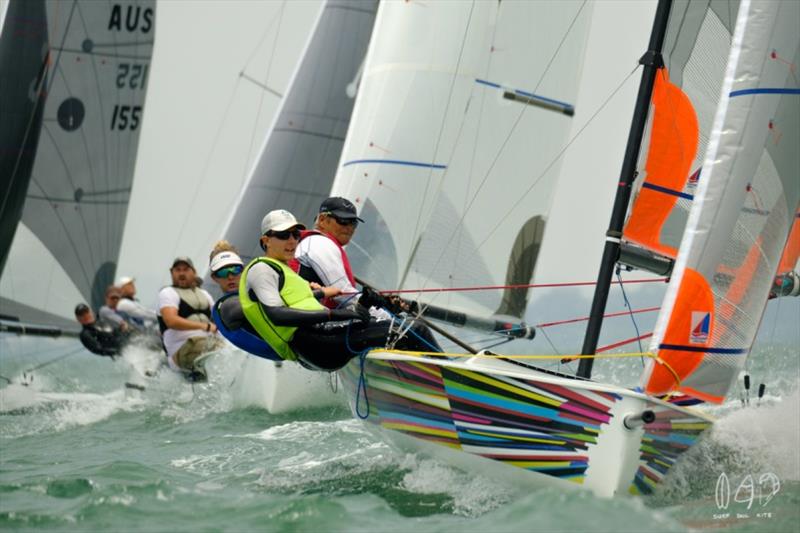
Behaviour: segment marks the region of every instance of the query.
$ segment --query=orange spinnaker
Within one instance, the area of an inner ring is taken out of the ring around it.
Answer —
[[[646,173],[645,183],[679,193],[683,191],[698,147],[699,129],[697,117],[691,102],[679,87],[669,82],[667,69],[662,69],[656,77],[652,98],[654,110],[648,156],[645,167]],[[661,229],[679,198],[675,195],[642,187],[634,204],[624,234],[626,239],[668,257],[676,258],[677,249],[660,242]]]
[[[710,347],[714,329],[714,298],[710,287],[704,277],[694,270],[686,268],[673,310],[661,345],[688,346],[695,348]],[[677,349],[666,349],[660,347],[658,351],[660,357],[678,376],[682,380],[691,374],[701,363],[705,354],[701,351],[689,351]],[[651,395],[664,394],[676,390],[678,386],[672,373],[663,365],[656,363],[646,387],[646,392]],[[710,313],[710,321],[706,342],[692,342],[690,338],[691,334],[693,313]],[[680,390],[706,401],[718,402],[722,400],[681,386]]]

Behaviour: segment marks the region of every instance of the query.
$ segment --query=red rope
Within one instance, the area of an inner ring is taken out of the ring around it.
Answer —
[[[651,332],[635,337],[614,343],[601,347],[596,350],[596,353],[601,353],[636,341],[645,339],[650,337],[654,334]]]
[[[640,340],[642,340],[650,337],[654,334],[651,332],[635,337],[623,340],[612,344],[597,348],[596,353],[597,354]],[[560,362],[563,364],[571,362],[578,359],[574,357],[563,357]]]
[[[631,314],[635,314],[649,312],[658,311],[661,307],[651,307],[638,310],[628,311],[623,311],[606,314],[602,317],[607,318],[622,316],[627,316]],[[536,324],[534,327],[538,328],[542,328],[571,323],[586,321],[590,319],[590,317],[584,317],[571,319],[552,322]]]
[[[596,285],[595,281],[589,282],[573,282],[542,284],[497,285],[465,287],[437,288],[421,289],[386,290],[379,293],[384,294],[421,293],[442,292],[453,292],[460,291],[462,292],[488,290],[510,289],[548,288],[559,287],[591,286]],[[665,282],[669,278],[657,278],[655,279],[647,279],[627,280],[621,283],[628,284],[640,283]],[[619,281],[615,281],[614,284],[619,284]]]

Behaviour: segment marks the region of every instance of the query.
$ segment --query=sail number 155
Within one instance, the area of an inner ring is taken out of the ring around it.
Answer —
[[[142,106],[119,105],[115,105],[113,109],[111,124],[111,130],[128,130],[133,131],[137,129],[141,120]]]

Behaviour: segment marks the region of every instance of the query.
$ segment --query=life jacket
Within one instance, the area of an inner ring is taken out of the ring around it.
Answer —
[[[178,310],[178,316],[185,319],[200,322],[211,323],[211,310],[207,299],[203,293],[197,287],[189,288],[181,288],[173,286],[180,299]],[[162,335],[168,328],[161,315],[158,316],[159,329]]]
[[[328,238],[336,245],[340,252],[343,267],[347,278],[351,285],[355,288],[356,284],[347,253],[341,244],[332,235],[316,230],[302,230],[301,233],[300,241],[309,236],[314,235],[320,235]],[[325,285],[319,277],[312,267],[301,264],[297,259],[293,258],[288,263],[294,272],[296,272],[304,279],[310,282],[315,282],[321,285]],[[333,309],[338,308],[338,303],[332,298],[327,297],[322,300],[322,304],[326,307]]]
[[[285,305],[291,308],[305,310],[317,310],[324,309],[323,305],[315,298],[307,281],[302,278],[286,264],[271,258],[259,257],[252,260],[245,268],[240,278],[239,291],[239,297],[242,309],[246,318],[262,339],[264,339],[282,359],[296,361],[297,356],[289,345],[297,329],[295,326],[280,326],[273,323],[269,318],[254,293],[247,290],[247,277],[252,266],[259,263],[264,263],[278,272],[280,278],[279,293]]]
[[[264,340],[260,338],[255,330],[249,323],[244,315],[238,296],[238,292],[232,292],[225,295],[216,302],[212,310],[212,317],[219,331],[226,339],[239,348],[249,353],[259,357],[275,361],[283,360]]]

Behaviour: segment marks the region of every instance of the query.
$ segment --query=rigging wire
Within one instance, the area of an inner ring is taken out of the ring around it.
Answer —
[[[451,241],[456,233],[460,231],[466,217],[481,191],[486,184],[495,166],[518,125],[521,121],[527,109],[526,105],[520,111],[515,121],[496,153],[483,178],[472,196],[472,198],[465,207],[458,221],[454,226],[447,241]],[[534,92],[539,88],[547,73],[561,49],[577,20],[585,5],[587,0],[582,3],[572,20],[556,50],[551,56],[550,60],[535,87]],[[524,194],[523,197],[526,196],[558,159],[563,151],[548,165],[544,172]],[[442,249],[436,261],[431,269],[432,272],[435,271],[444,256],[446,249]],[[421,217],[418,217],[416,226],[413,235],[417,234],[418,227]],[[476,247],[477,251],[488,239],[488,237]],[[507,212],[509,213],[520,203],[518,202]],[[413,254],[409,259],[409,265],[413,258]],[[508,214],[500,221],[504,221]]]
[[[484,240],[479,243],[476,248],[479,249],[490,239],[499,228],[508,216],[527,196],[539,182],[582,134],[587,127],[592,123],[597,116],[608,104],[640,67],[638,63],[637,66],[627,75],[598,108],[589,118],[586,122],[567,143],[564,147],[553,159],[533,182],[526,191],[522,193],[513,205],[508,209],[506,214],[489,232]]]
[[[238,77],[228,105],[223,115],[223,119],[218,130],[218,134],[228,117],[229,112],[238,91],[241,80],[247,80],[262,89],[250,138],[251,142],[244,163],[240,188],[246,183],[250,166],[250,161],[253,151],[258,123],[264,100],[264,92],[269,92],[281,100],[282,94],[267,86],[274,60],[276,45],[282,26],[286,0],[283,0],[277,17],[273,17],[265,29],[257,45],[253,48]],[[273,45],[268,62],[263,84],[245,74],[250,65],[272,29],[277,20],[279,26],[275,30]],[[228,203],[226,209],[219,211],[220,215],[203,242],[209,242],[219,231],[219,225],[234,207],[238,197],[234,197]],[[219,133],[212,146],[211,151],[202,172],[203,176],[207,175],[210,165],[210,155],[215,151],[219,141]]]
[[[637,338],[638,346],[640,352],[644,351],[643,350],[640,338],[640,332],[634,316],[634,314],[625,290],[622,279],[621,274],[621,270],[620,266],[617,266],[616,271],[616,275],[620,286],[625,308],[629,309],[629,315],[631,319]],[[642,358],[642,364],[644,367],[644,361]]]

